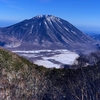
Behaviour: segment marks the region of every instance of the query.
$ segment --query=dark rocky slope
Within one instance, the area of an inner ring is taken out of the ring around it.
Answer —
[[[100,100],[100,62],[99,62],[94,66],[90,66],[82,68],[76,69],[47,69],[41,66],[41,67],[38,66],[31,63],[27,60],[12,53],[4,50],[0,48],[0,100]]]

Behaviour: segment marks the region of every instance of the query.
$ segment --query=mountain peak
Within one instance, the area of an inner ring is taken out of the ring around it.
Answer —
[[[82,47],[80,48],[85,47],[83,46],[89,44],[93,44],[94,40],[84,34],[67,21],[62,19],[58,17],[56,17],[52,15],[39,15],[32,18],[33,19],[26,20],[16,24],[0,30],[0,36],[1,42],[0,40],[0,45],[7,46],[4,44],[14,44],[14,46],[16,42],[17,46],[21,45],[20,47],[22,47],[22,45],[28,45],[30,44],[30,47],[34,48],[36,47],[39,48],[41,47],[42,49],[55,48],[64,48],[76,50],[77,48]],[[88,46],[84,46],[86,47],[88,47]],[[32,46],[33,44],[33,47]],[[26,49],[26,46],[25,47]]]
[[[38,15],[34,17],[33,16],[33,20],[35,18],[52,18],[50,19],[58,18],[52,15]]]

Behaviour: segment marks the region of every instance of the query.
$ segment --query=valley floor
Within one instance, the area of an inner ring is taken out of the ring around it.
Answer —
[[[72,64],[77,63],[76,59],[80,56],[74,52],[69,51],[65,49],[61,49],[57,50],[31,50],[27,51],[23,50],[25,51],[15,50],[12,52],[19,54],[19,55],[24,57],[28,59],[38,65],[47,67],[48,68],[55,68],[53,67],[58,68],[60,68],[64,66],[65,65],[74,65]]]

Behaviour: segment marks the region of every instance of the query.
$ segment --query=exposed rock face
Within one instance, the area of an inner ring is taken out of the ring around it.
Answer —
[[[47,48],[55,48],[55,49],[59,48],[76,49],[82,48],[92,47],[94,42],[95,41],[83,33],[67,21],[57,17],[50,15],[40,15],[35,17],[34,17],[31,19],[25,20],[21,22],[11,26],[3,28],[0,29],[0,45],[2,46],[9,47],[13,47],[26,48],[24,47],[28,46],[28,48]]]
[[[98,62],[96,66],[89,67],[89,66],[84,68],[73,70],[75,69],[47,69],[41,66],[41,67],[38,66],[31,63],[27,60],[14,54],[9,52],[2,49],[0,49],[0,100],[100,100],[100,62]]]

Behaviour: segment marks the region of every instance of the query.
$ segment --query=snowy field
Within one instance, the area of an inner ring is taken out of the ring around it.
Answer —
[[[77,63],[76,59],[80,56],[74,52],[71,52],[67,50],[63,49],[58,49],[60,50],[40,50],[26,51],[12,51],[20,55],[21,56],[22,56],[29,59],[30,60],[31,58],[31,62],[32,60],[35,64],[43,66],[47,68],[60,68],[64,66],[62,65],[74,65],[72,64]]]

